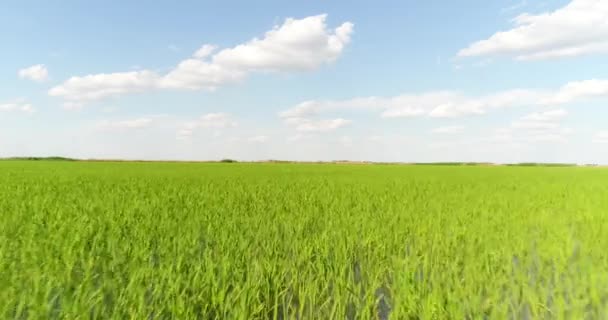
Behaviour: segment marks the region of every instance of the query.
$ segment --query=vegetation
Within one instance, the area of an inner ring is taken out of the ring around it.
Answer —
[[[229,159],[224,159],[220,160],[220,162],[225,163],[235,163],[239,162],[237,160]]]
[[[15,161],[19,160],[24,161],[76,161],[76,159],[69,158],[57,156],[52,156],[50,157],[18,157],[4,158],[0,158],[0,160],[8,160]]]
[[[492,163],[488,163],[468,162],[433,162],[429,163],[413,163],[416,165],[422,165],[441,166],[476,166],[493,165]]]
[[[534,167],[538,166],[549,167],[568,167],[577,166],[577,164],[563,163],[516,163],[514,164],[508,164],[508,166],[523,166]]]
[[[55,162],[41,161],[3,161],[0,168],[0,319],[292,319],[512,319],[541,318],[608,319],[608,218],[608,170],[599,168],[444,166],[373,166],[278,164]]]

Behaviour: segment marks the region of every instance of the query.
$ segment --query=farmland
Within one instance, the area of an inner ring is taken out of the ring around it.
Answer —
[[[0,161],[0,318],[7,319],[345,319],[535,319],[539,318],[606,319],[608,314],[608,170],[600,168],[552,167],[417,166],[309,164],[171,163]]]

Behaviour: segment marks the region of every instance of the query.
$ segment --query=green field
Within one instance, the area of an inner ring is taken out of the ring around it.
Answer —
[[[608,319],[608,170],[599,168],[438,166],[255,164],[53,162],[2,161],[0,167],[0,319],[427,319]]]

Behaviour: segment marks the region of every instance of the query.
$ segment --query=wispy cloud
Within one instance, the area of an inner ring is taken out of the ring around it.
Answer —
[[[501,9],[501,13],[508,13],[522,9],[528,5],[528,1],[526,0],[522,0],[520,1],[512,4],[512,5],[505,7]]]

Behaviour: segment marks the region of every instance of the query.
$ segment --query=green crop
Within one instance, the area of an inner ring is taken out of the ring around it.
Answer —
[[[600,168],[520,167],[250,164],[45,162],[0,161],[0,319],[10,319],[607,319],[608,313],[608,171]]]

